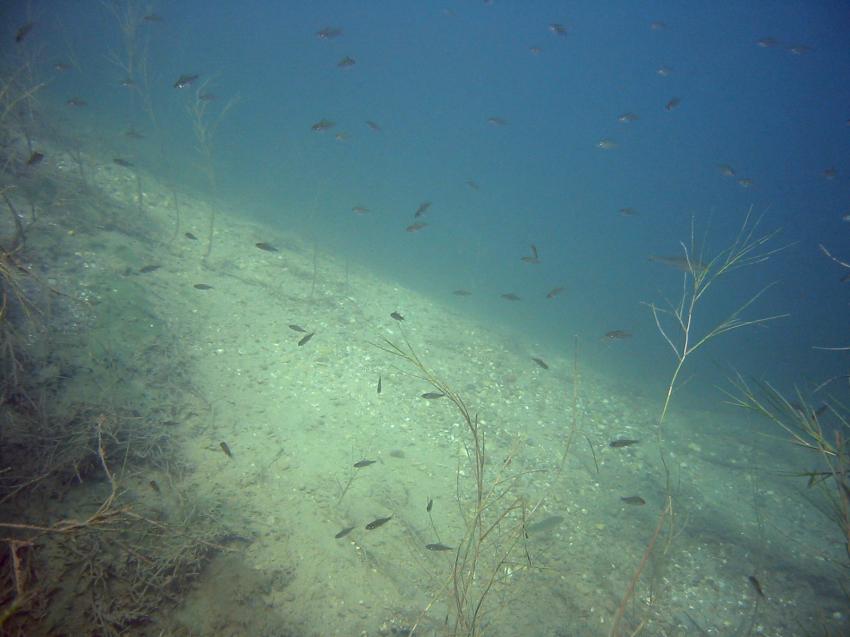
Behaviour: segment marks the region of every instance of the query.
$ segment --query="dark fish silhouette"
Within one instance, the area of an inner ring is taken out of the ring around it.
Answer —
[[[382,382],[380,374],[379,377],[377,385],[377,394],[380,394],[382,390]]]
[[[451,551],[455,549],[440,543],[435,543],[433,544],[428,544],[424,546],[427,550],[440,552],[441,551]]]
[[[547,363],[541,359],[536,357],[531,357],[532,362],[533,361],[539,366],[544,369],[549,369],[549,367]]]
[[[327,130],[335,126],[335,122],[323,118],[311,126],[311,130],[315,132],[322,132]]]
[[[27,22],[18,29],[16,33],[15,39],[16,43],[19,43],[28,35],[35,25],[34,22]]]
[[[377,461],[373,460],[363,459],[363,460],[356,462],[353,466],[356,468],[361,468],[366,467],[377,462]]]
[[[564,291],[564,287],[556,287],[551,290],[551,291],[547,293],[546,298],[548,299],[552,299],[559,294]]]
[[[312,332],[307,334],[298,341],[298,346],[302,346],[309,342],[313,336],[314,336],[315,332]]]
[[[388,517],[378,518],[367,524],[365,527],[366,530],[373,530],[383,525],[387,522],[392,519],[392,515]]]
[[[157,270],[161,268],[161,265],[155,264],[150,264],[152,265],[147,265],[140,268],[139,271],[141,273],[149,273]]]
[[[348,56],[343,57],[337,64],[338,67],[343,68],[351,68],[356,64],[356,60]]]
[[[457,296],[470,296],[472,293],[469,291],[463,289],[453,290],[453,294]]]
[[[198,79],[199,75],[182,74],[176,81],[173,86],[173,87],[178,89],[182,89],[191,85]]]
[[[221,443],[220,441],[220,446],[223,452],[224,452],[226,456],[232,459],[233,457],[232,453],[227,443],[223,441]]]
[[[428,392],[423,394],[422,393],[421,398],[422,398],[430,400],[441,398],[445,396],[445,394],[440,392]]]
[[[763,590],[759,581],[755,576],[751,575],[748,579],[752,585],[756,592],[760,597],[765,597]]]
[[[87,102],[78,97],[72,97],[66,101],[66,105],[74,107],[83,107],[87,106]]]
[[[197,238],[193,233],[189,232],[185,232],[184,235],[187,239],[193,240],[197,240]]]
[[[394,311],[390,315],[391,317],[397,321],[403,321],[405,320],[403,316],[399,313]]]
[[[530,247],[532,254],[528,256],[521,257],[521,260],[527,263],[536,264],[540,263],[536,246],[532,244]]]
[[[260,242],[255,244],[258,249],[269,252],[278,252],[279,250],[271,244],[264,242]]]
[[[133,168],[134,164],[128,160],[121,158],[113,158],[113,162],[117,165],[126,168]]]
[[[621,448],[629,446],[636,444],[641,441],[633,439],[617,439],[609,442],[609,447],[614,448]]]
[[[520,297],[513,293],[507,293],[501,295],[501,298],[511,301],[520,301],[521,299]]]
[[[334,539],[340,539],[346,536],[353,530],[357,527],[347,527],[338,532],[334,537],[336,538]]]
[[[412,224],[404,229],[408,232],[416,232],[424,228],[429,224],[421,222],[417,222]]]
[[[373,121],[366,121],[367,126],[372,130],[376,132],[380,132],[382,130],[380,126],[376,123]]]
[[[632,333],[624,330],[614,330],[607,332],[603,337],[608,340],[613,340],[630,338],[632,335]]]
[[[307,333],[307,330],[300,326],[296,324],[289,324],[289,328],[297,332]]]
[[[419,217],[427,212],[431,205],[431,201],[425,201],[420,204],[416,211],[414,215],[415,219]]]
[[[193,288],[200,290],[209,290],[213,289],[213,286],[206,284],[202,283],[201,283],[194,284]]]
[[[26,162],[28,166],[33,166],[39,164],[43,160],[44,156],[41,152],[34,151],[31,155],[27,162]]]
[[[335,38],[342,34],[342,30],[338,28],[334,27],[325,27],[316,33],[317,37],[327,40]]]
[[[634,495],[636,496],[621,497],[620,499],[626,504],[640,506],[645,504],[645,500],[642,497]]]

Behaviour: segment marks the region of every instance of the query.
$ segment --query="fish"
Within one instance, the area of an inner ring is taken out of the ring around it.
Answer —
[[[503,126],[507,125],[507,121],[500,117],[496,116],[492,116],[487,119],[488,124],[495,126]]]
[[[153,491],[157,493],[157,494],[161,493],[160,487],[159,487],[158,483],[154,480],[149,480],[149,485]]]
[[[220,443],[220,447],[224,453],[227,457],[232,459],[233,455],[227,443],[223,441],[221,442]]]
[[[377,462],[378,461],[372,460],[364,459],[355,463],[354,463],[353,467],[357,468],[361,468],[366,467]]]
[[[395,311],[390,314],[391,318],[392,318],[397,321],[403,321],[405,320],[403,316],[399,313]]]
[[[734,177],[736,173],[732,166],[728,164],[722,163],[717,165],[718,170],[720,171],[723,176]]]
[[[146,15],[142,18],[144,22],[153,23],[161,23],[165,20],[160,16],[156,14],[153,13]]]
[[[563,292],[565,288],[561,287],[555,287],[547,293],[546,298],[548,299],[552,299]]]
[[[517,301],[521,300],[521,298],[515,294],[513,293],[507,293],[501,295],[501,298],[511,301]]]
[[[826,179],[834,179],[837,175],[837,170],[833,167],[831,167],[824,170],[823,174]]]
[[[562,24],[558,23],[551,23],[548,28],[553,33],[561,37],[565,37],[567,35],[567,31],[566,27]]]
[[[372,131],[379,132],[381,132],[382,129],[380,125],[373,121],[367,119],[366,124]]]
[[[309,342],[314,335],[315,333],[316,332],[312,332],[307,334],[299,340],[297,344],[298,346],[302,346]]]
[[[65,72],[71,69],[71,65],[63,62],[58,62],[53,65],[54,70],[58,71],[59,72]]]
[[[536,246],[532,244],[530,247],[532,255],[526,256],[521,257],[521,260],[527,263],[536,264],[540,263]]]
[[[258,249],[269,252],[278,252],[279,250],[271,244],[264,242],[260,242],[255,244]]]
[[[365,527],[366,530],[373,530],[383,525],[387,522],[391,520],[393,516],[392,515],[388,517],[378,518],[367,524]]]
[[[605,150],[610,150],[615,148],[619,145],[615,141],[609,138],[603,138],[596,143],[595,146],[600,149]]]
[[[405,230],[408,232],[416,232],[424,228],[428,225],[427,223],[417,222],[406,227]]]
[[[213,93],[204,92],[206,93],[199,94],[197,98],[200,101],[204,102],[208,102],[217,100],[217,95]]]
[[[631,439],[615,439],[609,443],[609,447],[614,448],[621,448],[629,446],[636,444],[640,442],[639,440]]]
[[[532,46],[528,49],[532,54],[536,56],[542,53],[542,48],[538,46]]]
[[[478,191],[480,188],[479,184],[473,180],[466,180],[465,183],[469,188],[473,190]]]
[[[131,128],[124,133],[127,138],[138,140],[144,139],[144,135],[143,135],[134,129]]]
[[[665,110],[669,112],[673,110],[678,107],[681,103],[681,99],[677,97],[673,97],[667,102],[665,106]]]
[[[672,69],[667,66],[663,65],[657,69],[656,72],[659,76],[664,77],[668,77],[672,74]]]
[[[35,25],[36,24],[31,21],[24,24],[17,29],[15,37],[15,42],[19,43],[28,35]]]
[[[84,107],[88,105],[86,101],[78,97],[72,97],[66,101],[66,105],[73,107]]]
[[[194,284],[193,288],[200,290],[209,290],[213,289],[213,286],[206,284],[202,283],[201,283]]]
[[[618,121],[621,123],[630,123],[638,120],[639,116],[631,112],[627,112],[618,117]]]
[[[554,515],[527,526],[525,531],[532,533],[547,531],[551,530],[559,526],[564,521],[564,517],[559,515]]]
[[[756,45],[762,48],[771,48],[776,46],[779,44],[778,40],[770,36],[759,39],[756,41]]]
[[[544,361],[541,359],[537,357],[531,357],[531,360],[535,362],[538,366],[544,369],[549,369],[549,365]]]
[[[364,214],[371,211],[369,210],[371,209],[361,206],[354,206],[352,209],[353,212],[357,214]]]
[[[788,51],[796,55],[801,55],[812,52],[813,48],[807,45],[801,44],[797,45],[788,46]]]
[[[185,232],[184,235],[187,239],[192,240],[197,240],[197,238],[193,233],[189,232]]]
[[[381,375],[379,375],[379,377],[377,385],[377,394],[381,394],[382,388],[382,382]]]
[[[414,219],[419,217],[427,212],[431,205],[431,201],[423,201],[419,206],[414,215]]]
[[[753,185],[753,180],[750,178],[741,178],[737,180],[738,185],[744,188],[748,188]]]
[[[342,35],[342,30],[338,28],[334,27],[324,27],[315,34],[321,39],[327,40],[335,38]]]
[[[40,163],[44,158],[44,154],[37,151],[34,151],[29,158],[26,163],[29,166],[34,166]]]
[[[152,264],[150,265],[146,265],[142,267],[139,269],[139,273],[148,273],[153,272],[161,268],[161,265],[156,264]]]
[[[351,68],[356,64],[356,60],[348,56],[343,57],[337,64],[338,68]]]
[[[705,270],[707,266],[698,260],[684,256],[668,256],[650,255],[648,260],[687,272],[701,272]]]
[[[339,539],[343,538],[348,535],[351,531],[355,529],[357,527],[350,526],[352,527],[348,527],[344,528],[335,535],[335,539]]]
[[[457,296],[470,296],[472,293],[469,291],[462,289],[457,289],[459,290],[455,290],[451,293]]]
[[[427,550],[439,552],[448,551],[452,551],[455,549],[452,547],[450,547],[441,543],[435,543],[431,544],[424,545]]]
[[[307,333],[307,330],[300,326],[296,324],[289,324],[288,327],[293,330],[297,332]]]
[[[604,338],[610,340],[631,338],[632,333],[627,331],[621,330],[614,330],[607,332],[604,336]]]
[[[133,168],[134,164],[128,160],[121,158],[113,158],[113,162],[117,165],[126,168]]]
[[[765,597],[763,590],[759,581],[755,576],[751,575],[748,578],[748,579],[758,595],[761,597]]]
[[[327,130],[335,126],[335,122],[323,118],[311,126],[311,130],[315,132],[322,132]]]
[[[119,85],[126,88],[132,88],[136,86],[136,85],[135,81],[131,78],[128,77],[121,80],[120,79]]]
[[[667,27],[666,23],[662,21],[653,21],[650,25],[651,30],[657,30],[655,31],[667,29]]]
[[[432,509],[433,505],[433,498],[429,498],[426,507],[426,512],[430,513]]]
[[[188,87],[192,84],[198,79],[199,75],[182,74],[175,82],[173,86],[174,88],[181,89]]]
[[[430,400],[441,398],[445,396],[445,394],[441,392],[426,392],[421,395],[421,399],[422,398]]]
[[[630,207],[624,207],[619,210],[620,214],[623,216],[633,216],[637,215],[637,211],[634,208]]]
[[[842,277],[839,281],[841,283],[845,283],[850,282],[850,274],[846,274],[846,275]]]
[[[636,495],[634,496],[621,497],[620,499],[626,504],[638,506],[644,505],[647,502],[641,497]]]

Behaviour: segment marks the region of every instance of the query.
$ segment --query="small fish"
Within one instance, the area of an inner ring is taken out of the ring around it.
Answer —
[[[348,56],[343,57],[337,64],[338,68],[351,68],[356,64],[356,60]]]
[[[520,301],[521,299],[519,296],[513,293],[507,293],[501,295],[501,298],[511,301]]]
[[[165,20],[160,16],[156,14],[153,13],[146,15],[142,18],[144,22],[153,23],[161,23]]]
[[[264,242],[260,242],[255,244],[258,249],[269,252],[278,252],[279,250],[271,244]]]
[[[542,53],[542,48],[538,46],[532,46],[528,49],[532,54],[536,56]]]
[[[156,264],[152,264],[150,265],[146,265],[142,267],[139,269],[139,273],[148,273],[153,272],[161,268],[161,265]]]
[[[503,126],[507,125],[507,121],[500,117],[496,116],[492,116],[488,118],[487,123],[493,126]]]
[[[666,23],[662,21],[654,21],[650,24],[650,28],[655,31],[662,30],[666,29],[667,27]]]
[[[431,205],[431,201],[423,201],[419,206],[414,214],[414,218],[418,218],[427,212]]]
[[[342,30],[338,28],[334,27],[325,27],[315,34],[321,39],[327,40],[335,38],[342,35]]]
[[[349,534],[349,533],[357,527],[348,527],[344,528],[335,535],[335,539],[339,539],[343,538]]]
[[[391,318],[392,318],[397,321],[403,321],[405,320],[403,316],[399,313],[395,311],[390,314]]]
[[[197,238],[193,233],[189,232],[185,232],[184,235],[187,239],[192,240],[197,240]]]
[[[315,132],[322,132],[327,130],[335,126],[335,122],[323,118],[311,126],[311,130]]]
[[[753,185],[753,180],[750,178],[741,178],[737,180],[738,185],[744,188],[748,188]]]
[[[561,287],[555,287],[547,293],[546,298],[548,299],[552,299],[563,292],[565,288]]]
[[[355,463],[354,463],[353,467],[358,468],[362,468],[372,465],[370,464],[374,464],[378,461],[366,459],[364,459]]]
[[[307,333],[307,330],[300,326],[296,324],[289,324],[288,327],[296,332]]]
[[[200,290],[209,290],[213,289],[213,286],[206,284],[202,283],[201,283],[194,284],[193,288]]]
[[[221,442],[220,443],[220,447],[224,453],[227,457],[232,459],[233,457],[232,453],[227,443],[223,441]]]
[[[29,158],[26,163],[29,166],[34,166],[40,163],[44,158],[44,154],[40,153],[41,152],[34,151]]]
[[[370,212],[370,209],[366,207],[360,206],[354,206],[352,209],[353,212],[357,214],[364,214]]]
[[[761,597],[765,597],[763,590],[759,581],[755,576],[751,575],[748,578],[748,579],[758,595]]]
[[[131,128],[125,132],[125,136],[130,139],[139,140],[144,139],[144,135],[135,130]]]
[[[424,546],[427,550],[439,552],[444,551],[451,551],[455,549],[440,543],[435,543],[433,544],[428,544]]]
[[[367,120],[366,125],[373,131],[377,132],[381,132],[382,128],[381,129],[380,125],[373,121]]]
[[[117,165],[126,168],[133,168],[134,164],[128,160],[121,158],[113,158],[113,162]]]
[[[382,382],[381,375],[379,375],[379,377],[377,385],[377,394],[381,394],[382,388]]]
[[[632,333],[624,330],[614,330],[607,332],[604,336],[605,339],[609,340],[624,339],[632,337]]]
[[[730,177],[734,177],[736,173],[732,166],[728,164],[722,163],[717,165],[718,170],[720,171],[723,176]]]
[[[824,170],[823,174],[826,179],[834,179],[837,175],[837,170],[833,167],[831,167]]]
[[[539,358],[535,357],[531,357],[531,360],[535,362],[538,366],[544,369],[549,369],[549,365],[546,362]]]
[[[19,43],[28,35],[35,25],[35,22],[28,22],[19,27],[15,36],[15,42]]]
[[[595,146],[600,149],[605,150],[609,150],[614,149],[619,145],[615,141],[609,138],[603,138],[596,143]]]
[[[426,392],[421,395],[421,399],[422,398],[430,400],[441,398],[445,396],[445,394],[440,392]]]
[[[307,334],[299,340],[297,344],[298,346],[302,346],[309,342],[314,335],[315,333],[316,332],[312,332]]]
[[[417,222],[412,224],[404,229],[408,232],[416,232],[424,228],[429,224],[425,223]]]
[[[365,527],[366,530],[373,530],[383,525],[387,522],[392,519],[392,515],[388,517],[378,518],[367,524]]]
[[[565,26],[559,23],[551,23],[548,28],[553,33],[558,36],[563,37],[567,36],[567,30]]]
[[[135,81],[131,78],[128,77],[121,80],[120,79],[119,85],[126,88],[134,88],[136,85]]]
[[[672,73],[672,69],[667,66],[663,65],[657,69],[656,72],[659,76],[664,77],[669,77]]]
[[[433,505],[433,498],[429,498],[426,507],[426,512],[430,513],[432,509]]]
[[[665,106],[665,110],[669,112],[677,108],[681,103],[681,99],[677,97],[673,97],[667,102]]]
[[[780,43],[774,38],[769,36],[760,39],[756,41],[757,46],[764,48],[771,48],[776,46]]]
[[[208,102],[217,100],[217,95],[212,93],[205,92],[197,96],[197,100],[204,102]]]
[[[470,291],[463,289],[457,289],[459,290],[454,290],[452,293],[457,296],[469,296],[472,294]]]
[[[846,274],[838,281],[841,283],[845,283],[850,282],[850,274]]]
[[[538,255],[537,247],[533,244],[530,246],[532,255],[520,257],[522,261],[532,264],[539,264],[540,262]]]
[[[788,51],[796,55],[802,55],[810,52],[814,49],[807,45],[802,44],[798,45],[788,46]]]
[[[157,494],[161,493],[160,487],[159,487],[158,483],[154,480],[149,480],[149,485],[153,491],[157,493]]]
[[[178,89],[182,89],[191,85],[198,79],[199,75],[181,74],[174,84],[173,87]]]
[[[639,116],[631,112],[627,112],[618,117],[618,121],[621,123],[630,123],[638,120]]]
[[[53,65],[54,70],[58,71],[59,72],[65,72],[71,69],[71,65],[63,62],[58,62]]]
[[[624,207],[619,210],[620,214],[623,216],[633,216],[637,215],[637,211],[634,208],[630,207]]]
[[[87,102],[78,97],[72,97],[66,101],[66,105],[73,107],[83,107],[87,106]]]
[[[636,444],[640,442],[639,440],[631,439],[615,439],[609,443],[609,447],[614,448],[621,448],[629,446]]]
[[[480,187],[478,183],[472,180],[468,180],[464,183],[471,189],[477,191],[481,188]]]
[[[644,505],[645,501],[642,497],[638,496],[628,496],[619,498],[626,504],[638,506]]]

